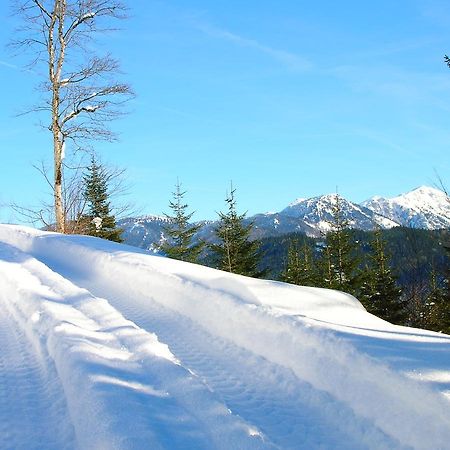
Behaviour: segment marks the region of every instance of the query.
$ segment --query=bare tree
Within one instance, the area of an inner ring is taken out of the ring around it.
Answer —
[[[65,174],[62,185],[63,213],[65,234],[85,234],[86,226],[84,219],[87,203],[85,196],[85,183],[83,178],[88,166],[84,158],[89,153],[84,153],[75,158],[71,158],[71,164],[64,160]],[[108,196],[112,200],[111,211],[117,219],[128,215],[138,213],[134,206],[127,200],[130,190],[126,175],[127,170],[107,164],[100,163],[105,175],[108,186]],[[21,219],[21,220],[43,228],[47,230],[55,231],[55,216],[54,205],[48,200],[43,200],[38,205],[26,206],[10,203],[9,205]],[[49,187],[53,190],[50,168],[43,162],[33,166],[44,179]]]
[[[74,149],[85,148],[92,139],[112,140],[116,137],[109,128],[109,122],[123,112],[121,107],[125,101],[131,98],[132,92],[129,85],[117,82],[115,78],[119,70],[119,63],[109,55],[99,56],[92,51],[93,38],[112,29],[107,27],[111,19],[121,19],[125,17],[126,9],[123,3],[117,0],[14,0],[14,11],[22,18],[23,26],[17,30],[17,39],[11,44],[15,48],[32,52],[31,66],[44,66],[47,70],[40,88],[44,94],[44,100],[27,112],[44,112],[49,120],[47,127],[52,132],[54,172],[52,182],[56,228],[57,232],[65,232],[65,210],[63,194],[63,164],[66,142],[70,142]]]

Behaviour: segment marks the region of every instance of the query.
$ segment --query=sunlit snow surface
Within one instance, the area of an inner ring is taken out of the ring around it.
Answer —
[[[0,449],[11,449],[343,449],[450,449],[450,336],[420,330],[394,326],[367,313],[357,300],[343,293],[321,289],[297,287],[281,283],[255,280],[147,254],[137,249],[87,237],[58,235],[16,226],[0,225]]]

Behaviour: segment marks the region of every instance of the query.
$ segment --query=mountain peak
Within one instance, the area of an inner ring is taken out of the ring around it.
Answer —
[[[375,197],[361,204],[380,215],[386,217],[403,226],[428,229],[433,229],[448,228],[450,225],[450,203],[446,194],[437,188],[426,186],[420,186],[408,192],[389,199],[379,197]]]
[[[315,198],[320,198],[326,200],[334,201],[338,198],[343,199],[343,197],[338,193],[329,193],[317,197]]]
[[[303,202],[308,199],[301,197],[298,198],[289,204],[288,206],[295,206]]]
[[[335,202],[337,197],[338,198],[342,200],[347,201],[341,194],[337,193],[327,193],[329,194],[324,194],[309,198],[300,197],[293,201],[294,202],[289,203],[287,208],[294,207],[295,207],[302,204],[306,202],[315,201],[322,201]]]
[[[420,186],[404,194],[402,194],[396,197],[396,198],[405,197],[410,197],[414,196],[415,197],[419,196],[438,197],[446,197],[446,193],[441,190],[433,187],[425,186]]]
[[[442,190],[435,187],[425,186],[427,185],[422,185],[418,187],[411,190],[410,192],[416,191],[425,192],[430,192],[442,194]]]

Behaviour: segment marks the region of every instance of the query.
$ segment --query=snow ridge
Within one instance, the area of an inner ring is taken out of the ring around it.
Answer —
[[[168,448],[163,443],[169,439],[171,449],[193,448],[208,449],[250,448],[255,449],[272,448],[270,444],[265,444],[258,434],[250,435],[250,428],[213,397],[203,384],[187,370],[182,367],[165,344],[160,343],[155,335],[144,330],[127,320],[104,299],[95,297],[88,291],[73,284],[34,258],[14,249],[15,256],[9,263],[16,265],[20,261],[21,265],[6,283],[8,302],[30,337],[31,342],[36,342],[41,335],[44,339],[41,351],[54,363],[66,397],[68,412],[72,420],[62,424],[72,425],[75,431],[76,447],[88,449],[93,448],[136,449],[152,448],[159,449]],[[181,422],[184,426],[176,433],[170,434],[171,423]],[[0,448],[6,448],[11,444],[0,437]],[[2,244],[1,254],[12,252]],[[160,417],[165,411],[170,417]],[[37,301],[37,294],[44,300]],[[39,428],[35,422],[32,428]],[[25,290],[18,286],[28,286]],[[65,448],[60,442],[59,448]]]
[[[77,441],[82,448],[151,448],[248,449],[254,448],[307,449],[330,448],[353,449],[445,449],[450,439],[449,399],[444,395],[450,384],[432,384],[424,378],[415,379],[388,361],[405,359],[401,341],[411,347],[434,349],[433,358],[423,349],[414,354],[416,372],[431,370],[435,379],[441,372],[444,380],[450,373],[450,336],[393,326],[368,314],[356,299],[346,294],[324,289],[306,288],[238,276],[191,264],[150,255],[136,249],[88,237],[59,235],[10,226],[0,226],[0,251],[7,295],[0,297],[2,303],[34,320],[23,324],[33,341],[44,339],[42,351],[53,360],[64,390]],[[16,256],[10,257],[11,245]],[[309,411],[303,418],[299,411]]]

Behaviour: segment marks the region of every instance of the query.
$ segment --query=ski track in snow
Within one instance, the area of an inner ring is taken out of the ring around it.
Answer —
[[[190,320],[151,301],[144,305],[110,297],[112,304],[121,309],[125,315],[145,329],[154,331],[166,343],[185,366],[201,377],[204,381],[227,405],[233,411],[260,430],[282,449],[316,449],[327,448],[353,450],[371,448],[371,442],[383,443],[378,448],[402,448],[401,446],[368,423],[355,416],[349,408],[333,399],[327,394],[314,389],[311,385],[298,379],[292,372],[265,359],[235,345],[231,342],[214,336],[198,326]]]
[[[33,239],[28,230],[18,232],[11,244],[18,245],[11,263],[23,262],[31,277],[38,279],[40,288],[50,292],[52,299],[44,315],[60,332],[51,334],[49,342],[33,350],[33,342],[42,340],[40,322],[31,327],[26,315],[34,310],[31,305],[20,311],[23,292],[13,301],[0,295],[0,342],[6,342],[7,350],[0,361],[8,367],[0,372],[0,405],[15,403],[7,396],[15,374],[26,370],[18,386],[23,394],[22,404],[0,428],[0,448],[26,448],[18,436],[9,436],[20,429],[21,411],[39,411],[28,421],[42,423],[42,430],[32,429],[39,439],[51,442],[44,448],[86,448],[131,449],[146,448],[178,450],[321,449],[397,449],[446,450],[450,435],[447,401],[437,393],[402,376],[363,354],[333,333],[309,327],[299,318],[283,317],[252,301],[252,285],[246,286],[244,279],[227,275],[217,279],[217,272],[206,269],[198,279],[194,267],[135,253],[123,253],[113,244],[91,239],[42,234]],[[47,430],[68,416],[65,430],[54,433]],[[87,408],[98,413],[84,418],[83,413]],[[36,385],[38,389],[37,400],[29,393]],[[0,237],[9,241],[4,229],[0,229]],[[61,323],[61,317],[69,317],[69,323]],[[74,442],[72,424],[78,439]],[[266,287],[279,290],[276,284]],[[66,352],[73,346],[77,352]]]
[[[223,449],[272,449],[273,445],[263,440],[213,396],[202,382],[178,364],[166,346],[158,342],[155,335],[146,332],[127,320],[104,300],[75,285],[33,258],[0,243],[1,269],[16,275],[0,280],[8,295],[2,298],[0,321],[0,339],[6,351],[2,351],[0,379],[0,449],[6,449],[143,449],[198,450]],[[41,371],[53,371],[53,378],[46,380],[40,376]],[[18,318],[17,323],[12,322],[7,313],[10,308]],[[20,331],[21,327],[27,329],[28,339]],[[24,281],[28,288],[22,289],[19,280]],[[41,341],[43,345],[36,349],[36,343]]]
[[[63,392],[56,374],[48,372],[34,352],[30,350],[30,343],[14,321],[5,316],[3,307],[0,316],[0,341],[2,345],[0,356],[0,405],[8,405],[8,419],[0,422],[0,449],[31,450],[35,449],[60,450],[74,448],[74,436],[70,421],[68,417]],[[26,443],[22,440],[26,435]]]
[[[0,268],[0,282],[2,286],[3,296],[0,292],[0,340],[1,344],[0,359],[0,411],[7,405],[7,414],[1,414],[0,427],[0,449],[31,450],[35,449],[58,450],[74,448],[75,443],[74,431],[68,413],[64,392],[54,365],[44,345],[27,334],[26,324],[30,319],[25,317],[8,302],[4,295],[5,289],[5,281],[1,276]]]

